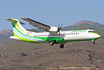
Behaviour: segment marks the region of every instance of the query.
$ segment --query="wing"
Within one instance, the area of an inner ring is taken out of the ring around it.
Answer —
[[[51,26],[46,25],[36,21],[29,18],[21,18],[24,20],[31,23],[29,24],[33,26],[34,26],[41,30],[48,31],[49,33],[50,27]]]

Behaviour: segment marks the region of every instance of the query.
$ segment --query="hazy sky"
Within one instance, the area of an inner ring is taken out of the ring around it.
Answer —
[[[27,17],[37,21],[41,22],[50,26],[58,25],[58,20],[61,26],[62,23],[64,25],[62,26],[67,26],[72,25],[78,22],[85,20],[87,20],[100,23],[103,24],[104,24],[104,0],[0,0],[0,25],[1,23],[0,28],[0,32],[1,30],[12,29],[12,25],[11,22],[4,20],[6,18],[16,18],[20,20],[22,22],[26,23],[23,27],[27,29],[35,28],[33,26],[29,25],[29,23],[21,19],[23,17]]]

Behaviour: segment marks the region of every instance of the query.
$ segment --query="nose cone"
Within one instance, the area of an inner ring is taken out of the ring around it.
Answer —
[[[100,35],[97,36],[100,38]]]
[[[96,38],[99,39],[100,37],[100,35],[96,33]]]

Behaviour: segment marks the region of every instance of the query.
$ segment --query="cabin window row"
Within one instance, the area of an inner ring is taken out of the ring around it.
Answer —
[[[39,37],[42,36],[59,36],[59,34],[48,34],[50,35],[34,35]],[[60,34],[61,35],[78,35],[80,33],[68,33],[66,34]]]
[[[67,33],[67,35],[76,35],[80,33],[78,33]]]

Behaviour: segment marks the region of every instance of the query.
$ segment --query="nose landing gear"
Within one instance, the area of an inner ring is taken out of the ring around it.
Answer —
[[[95,44],[95,41],[93,41],[93,44]]]
[[[92,38],[93,44],[95,44],[95,40],[93,39]]]

